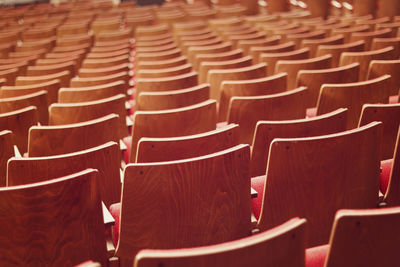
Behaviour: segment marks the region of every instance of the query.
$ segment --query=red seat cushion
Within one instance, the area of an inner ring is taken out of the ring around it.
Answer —
[[[118,242],[119,236],[119,224],[120,212],[121,204],[119,203],[114,203],[116,204],[112,204],[109,208],[109,210],[115,221],[115,223],[112,227],[113,237],[114,246],[116,247]]]
[[[382,170],[380,174],[380,191],[384,194],[386,193],[390,177],[391,169],[392,169],[393,159],[389,159],[387,160],[381,161],[381,168]]]
[[[397,104],[399,100],[399,96],[397,95],[393,95],[395,96],[390,96],[389,99],[389,104]]]
[[[258,193],[256,198],[253,198],[251,199],[252,203],[252,210],[255,217],[258,221],[261,211],[263,198],[264,190],[264,185],[266,177],[265,174],[264,176],[260,176],[254,177],[251,179],[251,187]]]
[[[131,151],[132,137],[130,136],[123,138],[123,142],[127,147],[126,151],[124,153],[124,160],[127,165],[129,162]]]
[[[306,111],[306,117],[309,118],[315,117],[317,112],[317,108],[315,107],[313,108],[307,108]]]
[[[315,247],[307,249],[306,248],[306,253],[305,258],[306,256],[306,262],[305,266],[308,267],[323,267],[326,259],[327,254],[329,249],[329,245],[322,245],[320,246]]]

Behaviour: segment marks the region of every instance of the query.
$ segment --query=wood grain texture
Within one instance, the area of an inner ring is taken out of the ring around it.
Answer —
[[[192,63],[193,64],[193,68],[198,71],[200,67],[203,62],[222,61],[227,61],[241,58],[243,57],[243,53],[242,49],[234,49],[236,50],[232,50],[225,52],[218,53],[214,53],[196,54],[195,56]]]
[[[224,41],[221,37],[217,36],[214,35],[213,37],[209,38],[208,39],[209,35],[205,35],[207,36],[202,36],[204,37],[200,39],[201,36],[198,36],[199,38],[195,40],[186,40],[181,42],[180,47],[182,48],[182,52],[185,54],[188,54],[188,50],[192,47],[197,47],[212,46],[220,44],[222,44]]]
[[[231,42],[234,48],[239,48],[237,44],[241,41],[258,40],[264,39],[267,36],[266,33],[260,32],[253,28],[252,30],[248,31],[246,32],[248,33],[243,32],[242,34],[238,34],[232,35],[233,34],[228,34],[224,36],[226,40],[227,41]]]
[[[395,208],[360,210],[340,210],[336,215],[330,242],[330,246],[326,260],[326,266],[330,267],[343,266],[370,266],[396,266],[398,263],[398,251],[395,245],[400,241],[400,232],[398,227],[400,220],[400,208]]]
[[[125,167],[120,220],[120,236],[115,254],[121,258],[133,259],[139,250],[145,248],[155,248],[159,249],[188,247],[208,245],[229,241],[248,236],[251,230],[250,219],[250,182],[248,170],[249,158],[249,146],[239,145],[230,149],[202,157],[169,162],[153,163],[130,164]]]
[[[343,34],[344,36],[344,43],[351,43],[350,40],[351,34],[355,32],[366,32],[370,30],[370,29],[369,25],[357,25],[349,27],[344,27],[332,29],[331,33],[332,35],[337,34]]]
[[[400,3],[396,1],[390,0],[382,0],[380,3],[380,4],[377,15],[379,17],[392,17],[397,16],[400,12]]]
[[[47,91],[41,90],[41,91],[30,94],[15,97],[7,98],[0,98],[0,113],[4,113],[14,111],[25,108],[31,106],[35,106],[37,110],[38,114],[38,119],[41,124],[46,125],[48,124],[49,116],[47,101]]]
[[[162,60],[158,61],[155,65],[153,61],[144,61],[136,62],[136,70],[139,71],[143,69],[152,69],[169,68],[182,65],[187,63],[187,57],[185,56],[179,56],[181,57],[172,58],[174,59]]]
[[[132,29],[127,27],[128,28],[122,29],[120,29],[116,31],[113,31],[101,32],[95,36],[96,41],[104,41],[123,40],[128,39],[133,37],[133,33]]]
[[[192,71],[192,65],[190,64],[185,64],[183,65],[177,66],[169,68],[159,69],[147,69],[141,70],[137,72],[135,77],[138,78],[159,78],[173,76],[189,73]]]
[[[250,48],[249,55],[253,57],[253,63],[260,63],[260,55],[263,53],[278,53],[294,51],[295,49],[295,43],[293,42],[285,42],[278,44],[265,46],[253,47]]]
[[[35,84],[46,82],[57,79],[61,81],[60,82],[61,87],[68,87],[70,82],[71,77],[72,77],[70,72],[68,71],[63,71],[58,73],[46,75],[36,76],[20,76],[16,78],[15,83],[16,86],[30,85]]]
[[[103,76],[95,77],[75,77],[70,80],[70,84],[68,85],[71,87],[87,87],[91,86],[102,85],[104,84],[118,81],[123,80],[127,86],[129,84],[130,76],[128,72],[126,71],[122,71],[120,72]],[[64,86],[67,87],[69,86]]]
[[[4,113],[0,113],[0,130],[11,130],[14,135],[14,142],[17,146],[20,152],[24,154],[27,150],[28,140],[28,132],[30,127],[38,124],[38,119],[37,108],[33,106],[28,107],[13,111]]]
[[[307,48],[303,48],[301,49],[295,50],[287,52],[281,52],[267,53],[263,52],[260,54],[258,62],[262,62],[267,64],[268,68],[268,70],[267,75],[272,75],[277,72],[276,71],[276,63],[281,60],[296,60],[305,59],[309,58],[309,49]]]
[[[117,81],[100,85],[84,87],[75,87],[61,88],[58,93],[58,103],[69,103],[84,102],[98,100],[111,97],[120,94],[126,94],[126,87],[127,87],[125,82],[121,80]]]
[[[362,108],[359,124],[360,127],[374,121],[381,121],[383,124],[383,130],[381,146],[381,160],[389,159],[393,157],[396,143],[397,134],[400,122],[400,104],[365,104]]]
[[[280,224],[290,218],[297,216],[305,217],[312,231],[308,232],[308,238],[307,247],[319,245],[327,243],[336,211],[345,208],[375,208],[378,202],[380,164],[379,157],[379,138],[381,138],[381,123],[375,122],[366,126],[348,131],[330,135],[300,138],[276,139],[271,143],[266,179],[264,187],[264,198],[258,225],[260,229],[265,230]]]
[[[393,47],[387,47],[382,49],[370,51],[360,52],[345,52],[341,54],[340,61],[340,65],[342,66],[357,62],[360,64],[360,69],[359,80],[362,81],[367,79],[367,75],[370,62],[373,60],[388,60],[395,59],[393,55]]]
[[[160,110],[180,108],[200,103],[209,99],[210,91],[208,84],[200,84],[200,85],[192,87],[185,89],[166,91],[154,92],[141,92],[138,99],[137,104],[135,107],[136,110]]]
[[[116,128],[121,139],[124,137],[129,135],[127,126],[126,125],[126,113],[125,104],[126,96],[122,94],[103,99],[85,102],[75,103],[56,103],[49,106],[49,125],[59,125],[75,123],[87,121],[99,118],[112,113],[119,115],[119,122],[118,131]]]
[[[7,166],[7,162],[10,158],[14,156],[14,139],[13,132],[9,130],[1,130],[0,133],[0,184],[0,188],[6,186]]]
[[[286,36],[286,41],[291,41],[295,42],[297,48],[300,48],[301,46],[301,42],[304,40],[317,40],[322,39],[326,37],[326,35],[325,31],[321,30],[315,30],[313,31],[312,31],[304,33],[290,34]]]
[[[303,39],[301,42],[300,47],[306,47],[310,49],[310,57],[315,57],[317,52],[318,46],[321,45],[336,45],[343,44],[344,42],[344,36],[341,34],[336,34],[338,35],[330,36],[325,38],[319,39]]]
[[[388,185],[384,198],[384,202],[389,206],[399,206],[400,204],[400,148],[399,144],[400,136],[400,131],[398,131],[396,142],[393,155],[393,163],[391,167],[391,171]]]
[[[261,39],[241,40],[238,41],[237,44],[238,49],[242,49],[245,55],[250,55],[250,49],[253,47],[259,47],[275,45],[279,44],[279,42],[280,38],[276,36],[271,36],[273,37],[266,37]]]
[[[371,50],[371,48],[372,40],[375,38],[388,38],[392,36],[392,30],[387,28],[385,29],[383,29],[370,32],[356,32],[352,33],[350,38],[350,42],[352,42],[360,40],[364,40],[365,44],[365,49],[366,51]]]
[[[43,90],[47,91],[47,104],[49,105],[53,103],[57,102],[58,94],[60,87],[60,80],[50,80],[52,81],[48,81],[32,85],[12,86],[4,86],[0,87],[0,98],[6,98],[20,96],[37,92]]]
[[[178,48],[174,49],[165,51],[157,52],[145,52],[137,53],[136,56],[136,61],[154,61],[172,59],[181,56],[182,54],[181,50]]]
[[[251,144],[257,122],[261,120],[284,120],[305,118],[306,105],[306,94],[307,88],[301,86],[300,88],[281,93],[263,96],[248,96],[238,97],[236,96],[231,98],[228,110],[228,123],[237,123],[240,127],[240,137],[239,139],[241,143]]]
[[[128,55],[130,54],[130,50],[128,48],[124,48],[122,49],[113,51],[99,52],[89,52],[86,56],[87,59],[98,59],[116,57],[114,56]]]
[[[231,97],[236,96],[256,96],[273,94],[282,92],[286,91],[287,87],[287,74],[283,73],[278,74],[274,75],[256,79],[242,80],[232,81],[234,80],[223,81],[221,85],[218,114],[218,121],[222,122],[227,120],[229,104]]]
[[[97,188],[95,170],[87,170],[82,172],[47,182],[0,189],[0,195],[1,201],[0,212],[6,216],[1,216],[0,222],[1,228],[10,230],[0,232],[0,263],[5,266],[43,266],[47,265],[70,266],[91,259],[106,265],[106,250],[100,198]]]
[[[139,111],[135,112],[133,122],[134,120],[133,128],[131,153],[130,158],[130,162],[134,162],[136,158],[137,146],[138,141],[143,137],[175,137],[202,133],[216,129],[216,100],[208,100],[201,103],[194,105],[181,108],[158,111]]]
[[[184,159],[202,156],[218,152],[235,146],[239,144],[238,137],[238,125],[234,124],[230,124],[223,128],[219,128],[215,130],[198,134],[179,137],[152,138],[144,137],[139,140],[137,147],[136,163],[155,162],[179,160]]]
[[[72,77],[76,76],[75,75],[75,62],[73,61],[69,61],[67,62],[59,63],[55,64],[38,66],[28,66],[27,71],[27,76],[39,76],[52,74],[57,73],[64,71],[69,71]]]
[[[362,82],[342,84],[326,84],[322,85],[317,106],[317,115],[322,114],[341,108],[348,108],[347,129],[351,129],[357,127],[363,104],[372,103],[387,103],[390,93],[390,81],[391,77],[389,75],[385,75],[378,78]]]
[[[247,67],[243,67],[230,69],[214,69],[209,71],[207,76],[207,80],[210,84],[210,98],[215,99],[218,101],[220,100],[221,92],[221,85],[223,81],[242,80],[248,80],[253,79],[262,78],[267,76],[267,65],[264,63],[258,63],[260,64],[252,65]]]
[[[261,266],[300,267],[304,266],[305,235],[306,219],[294,218],[275,228],[253,236],[244,238],[234,241],[227,242],[220,244],[195,248],[181,249],[155,250],[148,249],[140,251],[135,258],[135,262],[134,267],[155,267],[161,265],[167,267],[182,267],[186,266],[199,267],[206,267],[229,266],[233,267],[254,266]],[[290,253],[290,257],[286,256]]]
[[[176,49],[177,47],[176,43],[173,42],[173,43],[164,44],[151,46],[141,46],[137,47],[135,51],[138,52],[142,53],[157,52],[164,52]],[[181,48],[182,50],[182,47]]]
[[[195,55],[200,54],[219,53],[223,52],[227,52],[233,49],[232,44],[229,42],[225,42],[223,43],[214,45],[204,46],[193,46],[188,49],[188,55],[187,53],[188,61],[193,63]]]
[[[122,72],[129,72],[131,69],[131,63],[126,62],[128,63],[126,63],[121,64],[110,67],[100,68],[90,68],[84,69],[86,68],[80,68],[78,74],[79,77],[84,78],[95,77],[99,77],[106,76],[119,73]]]
[[[80,151],[101,145],[110,141],[118,143],[119,139],[118,131],[114,131],[119,128],[119,117],[115,114],[111,114],[101,118],[79,123],[70,124],[55,126],[34,126],[29,129],[28,153],[29,157],[39,157],[65,154]]]
[[[21,185],[50,180],[59,177],[67,175],[72,172],[77,172],[89,168],[97,169],[99,173],[96,179],[98,183],[98,189],[100,193],[102,201],[108,206],[112,204],[120,201],[121,188],[120,175],[120,164],[121,154],[118,143],[112,142],[108,143],[82,151],[60,155],[43,157],[13,158],[8,163],[7,186]]]
[[[372,50],[378,50],[386,47],[391,46],[394,48],[393,53],[394,58],[397,59],[400,57],[400,37],[395,37],[391,38],[375,38],[372,40],[371,49]],[[397,31],[397,28],[394,30]]]
[[[0,78],[6,79],[5,84],[6,85],[14,85],[15,83],[15,79],[17,78],[18,74],[18,68],[11,68],[13,69],[9,69],[1,71],[0,72]]]
[[[109,67],[129,62],[129,55],[121,55],[123,56],[118,56],[113,58],[99,59],[87,59],[83,60],[82,65],[83,68],[100,68]]]
[[[258,121],[255,130],[252,146],[250,170],[251,177],[265,175],[268,158],[268,153],[272,141],[276,138],[288,138],[307,137],[331,134],[340,132],[346,130],[346,121],[347,109],[338,109],[338,110],[322,115],[307,119],[271,121]]]
[[[341,83],[350,83],[358,81],[359,71],[359,63],[353,63],[348,65],[340,67],[323,69],[317,70],[300,70],[297,75],[297,86],[304,86],[308,88],[307,107],[313,107],[317,106],[318,96],[319,98],[320,89],[323,84],[330,83],[340,84]]]
[[[398,74],[400,70],[400,62],[399,58],[394,60],[371,60],[370,64],[369,65],[367,77],[368,79],[372,79],[377,78],[385,74],[391,75],[390,86],[390,95],[398,95],[400,86],[400,78]]]
[[[359,52],[364,51],[365,42],[361,40],[362,41],[351,42],[353,43],[348,43],[333,45],[322,45],[318,46],[317,50],[316,55],[319,56],[330,54],[332,56],[332,60],[331,64],[332,67],[336,67],[340,66],[340,58],[342,53],[345,52]]]

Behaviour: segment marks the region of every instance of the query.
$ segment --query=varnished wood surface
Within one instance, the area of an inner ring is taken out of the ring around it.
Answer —
[[[300,267],[304,266],[305,259],[304,259],[306,223],[305,219],[294,218],[275,228],[253,236],[233,241],[215,245],[184,249],[154,250],[148,249],[140,251],[135,258],[135,267],[155,267],[161,265],[167,267],[171,266],[178,267],[190,266],[197,267],[208,267],[229,266],[233,267],[256,266],[261,266]]]
[[[259,61],[257,62],[262,62],[267,64],[268,68],[268,75],[272,75],[277,72],[276,71],[276,63],[281,60],[296,60],[305,59],[309,58],[309,49],[307,48],[302,48],[300,49],[287,52],[280,52],[268,53],[262,52],[259,57]]]
[[[13,85],[15,84],[15,80],[18,75],[18,68],[11,68],[13,69],[9,69],[1,71],[0,72],[0,78],[6,79],[4,86],[5,85]]]
[[[196,54],[195,56],[192,63],[193,64],[193,68],[198,71],[200,67],[203,62],[222,61],[226,61],[231,60],[238,59],[243,57],[243,50],[241,49],[234,49],[236,50],[232,50],[225,52],[218,53],[214,53]]]
[[[364,51],[365,42],[361,40],[362,41],[351,42],[353,43],[348,43],[333,45],[322,45],[318,46],[317,50],[316,55],[319,56],[330,54],[332,56],[332,60],[331,64],[332,67],[336,67],[340,66],[340,58],[342,53],[345,52],[359,52]]]
[[[262,39],[246,40],[240,40],[237,42],[237,46],[238,48],[243,50],[244,54],[249,55],[250,55],[250,49],[253,47],[260,47],[265,46],[276,45],[279,43],[279,39],[277,36],[274,36],[270,37],[266,37]]]
[[[99,171],[96,180],[98,184],[102,200],[107,206],[120,201],[121,184],[120,179],[120,162],[121,154],[118,143],[113,142],[109,142],[99,146],[84,150],[72,153],[45,157],[13,158],[8,163],[7,186],[22,185],[44,181],[63,176],[89,168],[93,168]]]
[[[385,28],[387,29],[383,29],[370,32],[356,32],[352,33],[350,38],[350,42],[352,42],[360,40],[364,40],[365,42],[365,49],[366,51],[371,50],[371,48],[372,40],[375,38],[388,38],[392,36],[392,29]]]
[[[8,159],[9,159],[14,156],[14,139],[13,132],[9,130],[1,130],[0,133],[0,184],[0,188],[6,186],[7,164]]]
[[[80,151],[101,145],[110,141],[119,142],[119,135],[117,130],[119,126],[119,117],[115,114],[111,114],[101,118],[78,123],[54,126],[34,126],[29,129],[28,153],[29,157],[39,157],[65,154]]]
[[[320,39],[305,39],[301,41],[301,47],[306,47],[310,49],[310,57],[315,57],[317,52],[318,46],[321,45],[336,45],[343,44],[344,42],[344,37],[341,33],[336,35]]]
[[[163,60],[158,61],[157,64],[153,64],[155,63],[151,61],[144,61],[136,62],[136,71],[138,71],[144,69],[153,69],[168,68],[182,65],[187,63],[187,57],[185,56],[182,56],[171,59]]]
[[[217,129],[216,128],[216,100],[208,100],[201,103],[194,105],[181,108],[158,111],[139,111],[135,112],[133,122],[134,120],[130,161],[130,162],[134,162],[136,158],[137,146],[138,141],[143,137],[175,137],[201,133]]]
[[[7,216],[1,216],[0,223],[2,229],[9,229],[0,233],[0,264],[6,266],[43,266],[47,265],[60,266],[71,266],[90,259],[106,264],[106,251],[100,196],[96,186],[96,170],[87,170],[76,174],[46,182],[0,189],[0,213]]]
[[[225,42],[223,43],[214,45],[204,46],[193,46],[188,49],[188,54],[187,54],[189,62],[193,62],[195,55],[200,54],[219,53],[223,52],[227,52],[233,49],[232,44],[229,42]]]
[[[182,55],[181,49],[177,48],[175,49],[165,51],[157,52],[141,52],[136,55],[136,59],[138,62],[143,61],[154,61],[172,59],[178,57]]]
[[[100,68],[109,67],[117,65],[128,62],[129,60],[129,55],[121,55],[123,56],[118,56],[113,58],[107,59],[87,59],[83,60],[82,65],[83,68]]]
[[[122,258],[133,259],[139,250],[145,248],[155,248],[160,249],[189,247],[207,245],[234,240],[249,235],[251,230],[250,220],[250,180],[248,175],[249,153],[249,146],[239,145],[230,149],[202,157],[170,162],[154,163],[128,164],[124,172],[124,180],[121,207],[120,224],[120,236],[116,250],[116,255]]]
[[[243,143],[251,144],[257,122],[261,120],[284,120],[305,118],[305,108],[306,110],[305,101],[307,88],[301,86],[300,88],[281,93],[263,96],[246,96],[238,97],[236,96],[231,98],[228,113],[228,123],[237,123],[240,127],[240,142]]]
[[[15,83],[16,86],[30,85],[35,84],[41,83],[49,81],[56,79],[60,80],[60,85],[63,87],[67,87],[69,86],[69,82],[71,78],[72,77],[70,72],[68,71],[63,71],[61,72],[47,75],[35,76],[20,76],[16,78]]]
[[[390,95],[398,95],[400,87],[400,78],[398,74],[400,71],[400,62],[399,58],[394,60],[372,60],[369,65],[367,77],[368,79],[372,79],[377,78],[385,74],[387,74],[391,75],[390,88]]]
[[[251,47],[249,51],[249,55],[253,57],[253,63],[259,63],[260,61],[260,55],[263,53],[277,53],[294,51],[295,49],[295,43],[293,42],[283,42],[285,43],[274,44],[272,45]]]
[[[159,78],[173,76],[180,75],[188,73],[192,71],[192,65],[190,64],[185,64],[183,65],[177,66],[169,68],[153,69],[144,69],[137,72],[136,75],[137,78]]]
[[[375,208],[378,202],[380,164],[379,157],[379,145],[377,141],[381,137],[382,123],[375,122],[363,127],[345,132],[330,135],[314,137],[279,139],[275,139],[271,144],[264,191],[264,198],[258,227],[264,230],[280,224],[293,216],[300,216],[306,218],[312,231],[308,231],[308,238],[307,247],[319,245],[327,243],[336,211],[345,208]]]
[[[255,130],[254,137],[252,143],[251,163],[250,168],[251,177],[265,175],[268,158],[268,154],[271,142],[276,138],[288,138],[307,137],[323,135],[337,133],[346,130],[346,121],[347,109],[339,109],[335,111],[308,119],[289,120],[269,121],[258,121]]]
[[[69,61],[67,62],[59,63],[55,64],[38,66],[29,66],[27,69],[27,76],[39,76],[52,74],[57,73],[64,71],[69,71],[72,77],[76,76],[75,75],[75,64],[77,64],[73,61]]]
[[[78,74],[79,72],[78,76],[83,78],[94,77],[100,77],[115,74],[122,72],[129,72],[130,70],[131,64],[127,62],[128,63],[124,63],[117,65],[109,67],[101,68],[80,68]]]
[[[392,38],[375,38],[372,40],[371,49],[372,50],[378,50],[389,46],[393,46],[394,50],[393,51],[393,56],[396,60],[397,59],[400,57],[400,37],[394,37]],[[395,28],[396,30],[394,31],[397,31],[397,28]]]
[[[69,85],[64,87],[86,87],[100,85],[108,83],[115,82],[121,80],[125,81],[126,84],[128,84],[130,77],[128,72],[126,71],[123,71],[116,73],[98,77],[75,77],[71,79]]]
[[[398,131],[396,142],[393,155],[393,163],[391,167],[391,171],[387,190],[386,191],[384,198],[384,202],[389,206],[399,206],[400,204],[400,149],[399,143],[400,137],[400,131]]]

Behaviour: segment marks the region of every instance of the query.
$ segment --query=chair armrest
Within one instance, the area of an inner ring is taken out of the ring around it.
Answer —
[[[251,198],[257,198],[258,197],[258,193],[255,189],[251,188]]]
[[[14,153],[15,157],[20,158],[22,158],[22,156],[17,146],[15,144],[14,146]]]
[[[127,150],[127,147],[125,143],[120,139],[119,141],[120,149],[122,152]]]
[[[133,122],[132,121],[129,117],[130,116],[126,116],[126,124],[128,127],[132,127],[133,126]]]

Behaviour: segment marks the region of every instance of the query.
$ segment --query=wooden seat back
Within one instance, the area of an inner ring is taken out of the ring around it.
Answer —
[[[14,156],[14,144],[13,135],[12,131],[6,130],[1,130],[0,133],[0,147],[2,148],[0,152],[0,187],[4,187],[6,186],[7,166],[7,162],[10,158]]]
[[[400,87],[400,78],[398,74],[400,70],[400,62],[399,58],[394,60],[371,60],[368,70],[367,79],[372,79],[377,78],[385,74],[391,75],[390,95],[398,95]]]
[[[353,43],[348,43],[333,45],[319,45],[317,49],[316,55],[319,56],[330,54],[332,57],[332,67],[338,67],[340,63],[340,58],[342,53],[345,52],[359,52],[364,51],[365,42],[362,39],[361,41],[351,42]]]

